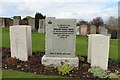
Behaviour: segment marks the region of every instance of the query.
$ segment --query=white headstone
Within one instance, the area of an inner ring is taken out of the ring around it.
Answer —
[[[79,31],[79,26],[77,26],[76,29],[76,35],[79,35],[80,31],[79,33],[80,29]]]
[[[31,33],[31,26],[23,25],[19,25],[21,26],[17,25],[15,26],[10,26],[10,36],[11,50],[11,57],[15,57],[23,61],[27,61],[28,60],[28,56],[31,56],[32,54],[32,48]]]
[[[46,27],[45,23],[45,19],[39,19],[39,25],[38,32],[41,33],[45,33],[45,27]]]
[[[103,69],[107,70],[108,66],[109,51],[109,47],[110,37],[108,36],[103,35],[99,34],[93,34],[89,35],[88,50],[88,62],[91,63],[91,67],[94,66],[98,66],[102,68]]]
[[[45,56],[43,56],[42,60],[42,64],[47,65],[54,64],[52,65],[59,66],[61,61],[66,59],[66,60],[70,61],[69,62],[69,64],[73,67],[78,67],[78,59],[75,55],[76,39],[76,20],[74,19],[56,19],[53,17],[50,18],[51,17],[46,18],[46,29],[47,27],[46,32],[46,49]],[[70,63],[70,62],[74,62],[72,63]],[[55,61],[57,62],[54,62]]]

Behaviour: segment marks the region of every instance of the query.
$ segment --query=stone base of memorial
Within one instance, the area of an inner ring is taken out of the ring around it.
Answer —
[[[63,64],[68,64],[72,67],[78,67],[79,60],[78,57],[69,58],[57,57],[47,57],[45,54],[42,58],[42,63],[43,65],[52,67],[55,66],[59,67],[60,66]]]

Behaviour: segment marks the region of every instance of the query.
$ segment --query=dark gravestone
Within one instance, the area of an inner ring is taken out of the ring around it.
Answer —
[[[117,39],[117,30],[112,30],[111,37],[111,39]]]
[[[119,39],[120,41],[120,31],[117,31],[117,39]]]

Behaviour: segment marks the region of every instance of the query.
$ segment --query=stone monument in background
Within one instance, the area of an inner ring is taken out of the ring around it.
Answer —
[[[108,28],[107,30],[104,26],[100,26],[99,29],[99,33],[104,35],[108,35]]]
[[[87,30],[88,28],[86,24],[82,24],[82,26],[81,24],[79,29],[80,29],[79,33],[80,31],[80,36],[87,36]]]
[[[92,25],[90,27],[90,34],[96,34],[96,26]]]
[[[38,32],[41,33],[45,33],[46,30],[45,19],[39,19],[39,25]]]
[[[31,26],[31,30],[34,31],[35,29],[35,19],[33,18],[29,18],[28,21],[28,25]]]
[[[14,16],[13,25],[19,25],[21,18],[21,16]]]

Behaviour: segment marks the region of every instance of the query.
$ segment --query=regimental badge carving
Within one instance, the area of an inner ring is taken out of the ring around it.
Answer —
[[[48,24],[52,24],[52,22],[50,21],[48,21]]]

